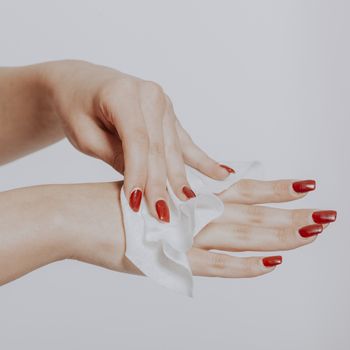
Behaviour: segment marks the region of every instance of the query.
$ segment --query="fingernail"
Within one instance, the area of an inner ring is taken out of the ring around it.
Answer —
[[[169,209],[167,203],[163,200],[158,200],[156,203],[156,209],[159,219],[165,222],[170,222],[170,218]]]
[[[235,173],[235,170],[227,166],[228,165],[219,164],[220,166],[221,167],[225,169],[226,171],[227,169],[227,172],[231,173]]]
[[[305,238],[313,236],[319,234],[323,231],[323,226],[320,224],[314,224],[306,226],[300,228],[299,230],[299,234],[303,237]]]
[[[191,198],[196,197],[195,193],[193,191],[190,187],[186,186],[184,186],[182,190],[183,192],[186,196],[186,197],[190,199]]]
[[[327,210],[323,211],[317,211],[312,214],[312,217],[315,223],[317,223],[321,224],[333,222],[335,221],[337,216],[337,212],[333,210]]]
[[[268,267],[272,267],[278,265],[282,263],[282,256],[269,256],[271,257],[266,257],[262,259],[264,266]]]
[[[129,200],[129,204],[132,210],[136,212],[138,212],[140,207],[142,196],[142,191],[139,189],[137,189],[132,192],[131,192]]]
[[[302,181],[294,182],[292,186],[293,186],[294,191],[299,193],[303,193],[315,190],[316,186],[316,184],[315,180],[304,180]]]

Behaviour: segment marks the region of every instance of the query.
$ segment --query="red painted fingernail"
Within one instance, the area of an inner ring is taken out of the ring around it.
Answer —
[[[337,216],[337,212],[333,210],[326,210],[324,211],[317,211],[312,214],[312,217],[315,223],[323,224],[333,222],[335,221]]]
[[[138,212],[140,207],[142,196],[142,192],[140,189],[136,189],[130,194],[129,203],[130,206],[133,211]]]
[[[156,203],[156,209],[159,219],[165,222],[170,222],[170,216],[169,209],[167,203],[163,200],[158,200]]]
[[[316,186],[316,184],[315,180],[304,180],[302,181],[294,182],[292,186],[293,186],[294,191],[299,193],[303,193],[315,190]]]
[[[282,256],[269,256],[271,257],[266,257],[262,259],[264,266],[269,267],[275,266],[281,264],[282,262]]]
[[[313,236],[319,234],[323,231],[323,225],[319,224],[314,224],[306,226],[300,228],[299,230],[299,234],[303,237],[305,238]]]
[[[196,196],[192,189],[187,186],[184,186],[182,190],[183,192],[186,196],[186,197],[190,199],[191,198],[196,197]]]
[[[227,166],[228,165],[219,164],[220,166],[221,167],[228,171],[230,173],[235,173],[235,170]]]

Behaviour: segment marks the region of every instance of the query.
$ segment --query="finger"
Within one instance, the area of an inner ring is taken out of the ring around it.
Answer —
[[[216,224],[210,223],[194,237],[194,246],[203,249],[210,250],[214,249],[218,250],[235,252],[242,251],[269,251],[290,250],[313,242],[319,234],[323,232],[324,228],[323,224],[314,224],[298,227],[270,228],[245,225],[229,224]]]
[[[234,184],[226,190],[218,195],[223,201],[233,203],[250,204],[273,203],[292,201],[304,197],[309,192],[315,190],[316,186],[316,182],[313,180],[288,180],[266,181],[261,181],[249,179],[242,179]]]
[[[176,196],[182,200],[186,200],[196,196],[191,188],[187,179],[181,147],[176,130],[175,123],[176,117],[170,100],[166,95],[166,108],[163,125],[165,149],[167,168],[168,180]]]
[[[231,223],[243,225],[251,225],[263,227],[289,227],[291,226],[298,227],[321,222],[315,222],[313,216],[316,210],[312,209],[286,209],[240,204],[225,203],[224,211],[222,215],[211,222],[220,223]]]
[[[124,192],[129,201],[130,208],[136,212],[139,210],[147,178],[148,161],[149,139],[146,125],[139,101],[139,92],[137,84],[127,81],[123,81],[123,86],[116,95],[112,95],[113,91],[108,94],[104,94],[102,109],[111,121],[116,129],[121,139],[124,157]]]
[[[274,270],[276,266],[282,262],[282,257],[280,256],[262,258],[264,257],[236,257],[225,254],[210,252],[196,248],[192,248],[188,253],[188,257],[193,274],[199,276],[215,277],[234,278],[254,277],[265,274]]]
[[[149,139],[148,174],[145,192],[148,205],[151,215],[160,221],[166,223],[170,222],[169,198],[166,187],[167,173],[165,155],[163,129],[163,119],[165,108],[165,99],[161,88],[156,84],[152,82],[143,82],[141,89],[140,102],[147,127]]]
[[[182,146],[183,154],[183,158],[185,163],[198,170],[204,174],[214,179],[219,180],[223,180],[231,173],[235,170],[223,164],[220,164],[207,155],[204,151],[195,144],[189,134],[183,128],[178,120],[176,120],[176,126],[177,132],[180,142]]]

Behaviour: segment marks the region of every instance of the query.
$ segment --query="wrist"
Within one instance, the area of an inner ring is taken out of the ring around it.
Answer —
[[[48,61],[50,62],[45,62],[37,64],[30,66],[35,72],[35,78],[40,91],[51,107],[52,111],[57,115],[58,114],[57,109],[56,103],[57,97],[57,86],[60,80],[60,76],[62,76],[62,72],[60,72],[61,61]]]
[[[17,73],[20,83],[25,89],[26,92],[32,102],[33,107],[34,105],[33,111],[39,119],[46,119],[54,118],[55,115],[49,88],[48,87],[44,78],[44,74],[43,63],[26,66],[16,67]]]
[[[83,68],[95,66],[87,61],[68,59],[66,60],[52,61],[37,64],[38,78],[39,84],[45,92],[45,96],[47,97],[54,112],[60,120],[61,119],[66,120],[71,115],[83,111],[90,114],[93,101],[93,97],[88,93],[89,89],[87,87],[89,82],[89,78]]]
[[[51,262],[62,260],[69,258],[72,250],[70,239],[66,229],[67,223],[66,223],[64,210],[62,210],[61,202],[58,195],[61,185],[43,185],[27,189],[31,192],[30,197],[32,198],[31,203],[33,210],[33,222],[38,222],[38,231],[41,237],[40,241],[48,257],[48,261]],[[38,215],[38,219],[34,217]]]
[[[53,187],[55,202],[54,213],[52,217],[54,233],[61,240],[60,245],[62,259],[72,259],[119,271],[126,272],[125,261],[125,246],[122,216],[119,198],[120,189],[122,184],[120,181],[116,183],[82,184],[66,185],[59,185]]]

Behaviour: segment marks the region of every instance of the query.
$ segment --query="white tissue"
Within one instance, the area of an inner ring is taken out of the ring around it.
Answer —
[[[142,200],[139,212],[134,212],[130,207],[125,195],[123,186],[120,193],[126,241],[126,257],[145,274],[159,284],[188,296],[193,296],[193,277],[186,253],[192,246],[193,238],[203,227],[216,218],[222,215],[224,208],[224,204],[220,198],[215,195],[226,189],[246,175],[258,177],[262,169],[260,162],[242,162],[226,161],[225,164],[235,169],[235,173],[230,174],[225,180],[215,180],[203,174],[190,166],[185,165],[188,182],[197,196],[186,201],[178,200],[167,180],[167,185],[170,201],[170,223],[161,223],[149,213],[146,202]]]

